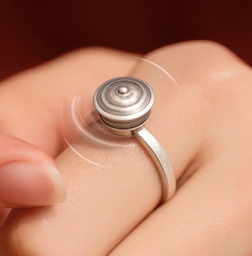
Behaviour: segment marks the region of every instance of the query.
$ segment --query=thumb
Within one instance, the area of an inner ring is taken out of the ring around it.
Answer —
[[[0,207],[12,207],[10,208],[19,207],[36,206],[49,205],[58,202],[63,201],[65,197],[65,192],[62,178],[55,166],[53,160],[48,156],[36,147],[28,143],[5,134],[0,134]]]

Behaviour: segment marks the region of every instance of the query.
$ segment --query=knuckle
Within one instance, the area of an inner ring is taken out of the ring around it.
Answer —
[[[172,70],[177,70],[177,75],[189,79],[187,85],[188,86],[190,85],[190,82],[195,81],[191,84],[195,84],[196,81],[201,82],[203,87],[206,83],[206,81],[212,81],[217,78],[221,77],[226,78],[230,75],[234,75],[235,71],[238,66],[244,66],[243,62],[232,52],[224,46],[220,44],[210,41],[193,41],[189,42],[185,42],[163,47],[152,52],[147,55],[146,57],[160,62],[161,66],[167,69],[167,71]]]
[[[218,43],[210,41],[191,41],[163,47],[152,52],[146,55],[147,58],[157,63],[173,75],[182,89],[194,93],[201,98],[211,102],[215,102],[219,100],[225,100],[229,97],[233,97],[233,93],[237,93],[237,82],[241,87],[247,87],[248,83],[251,83],[252,78],[251,73],[251,69],[231,51],[224,46]]]

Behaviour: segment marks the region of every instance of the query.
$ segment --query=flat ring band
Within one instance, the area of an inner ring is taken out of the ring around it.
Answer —
[[[165,151],[161,145],[153,135],[152,135],[145,127],[138,130],[134,131],[134,134],[136,139],[144,148],[149,154],[156,166],[160,176],[162,187],[162,195],[160,203],[164,203],[168,201],[174,194],[176,189],[176,181],[173,169],[172,168],[170,161]]]

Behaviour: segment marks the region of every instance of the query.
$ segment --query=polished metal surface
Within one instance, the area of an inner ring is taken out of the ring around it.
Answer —
[[[163,190],[162,193],[161,203],[167,202],[171,196],[175,193],[176,187],[176,182],[173,169],[172,168],[170,161],[165,151],[161,145],[156,139],[146,128],[144,128],[134,131],[134,134],[136,139],[145,149],[149,154],[154,162],[159,172],[160,177]]]
[[[104,83],[99,87],[94,96],[94,105],[98,112],[99,112],[104,123],[118,129],[132,129],[141,125],[147,120],[150,114],[150,110],[154,102],[154,93],[151,88],[148,84],[138,79],[130,77],[121,77],[119,78],[112,79]]]
[[[176,189],[176,183],[174,173],[169,158],[160,144],[155,138],[144,126],[145,123],[149,117],[151,112],[151,108],[154,102],[154,93],[150,86],[145,82],[139,79],[132,77],[118,77],[105,82],[98,88],[94,95],[94,105],[100,116],[102,122],[115,133],[125,136],[134,136],[138,142],[142,145],[149,154],[156,166],[159,173],[162,185],[162,194],[161,203],[165,202],[172,197]]]

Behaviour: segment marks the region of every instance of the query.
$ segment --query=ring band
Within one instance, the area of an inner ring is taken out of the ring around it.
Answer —
[[[136,139],[145,149],[148,152],[156,166],[160,176],[162,187],[162,197],[160,201],[161,204],[164,203],[170,199],[174,194],[176,189],[176,185],[175,176],[169,159],[163,148],[159,142],[156,139],[146,128],[143,128],[135,132],[136,138]]]
[[[128,137],[135,137],[137,140],[149,154],[156,166],[161,180],[162,188],[162,196],[160,202],[161,204],[166,202],[174,195],[176,188],[176,182],[174,173],[168,156],[162,146],[157,140],[144,126],[145,123],[149,117],[151,112],[151,108],[154,102],[154,93],[150,86],[145,82],[139,79],[132,77],[119,77],[107,81],[100,86],[95,92],[93,102],[102,122],[115,133]]]

